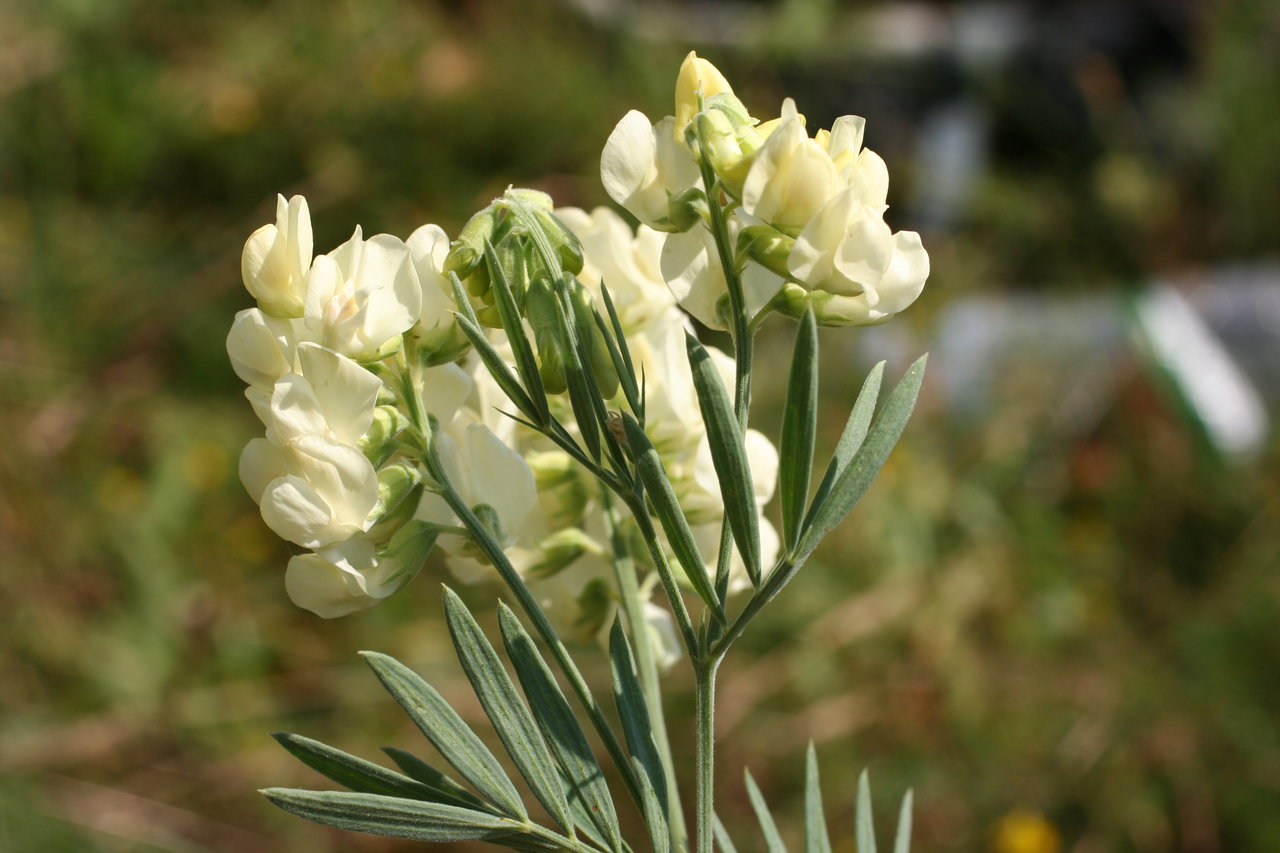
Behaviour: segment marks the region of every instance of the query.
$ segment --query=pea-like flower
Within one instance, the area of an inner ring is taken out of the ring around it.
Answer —
[[[302,317],[307,277],[312,257],[313,239],[308,207],[304,196],[295,196],[287,200],[280,194],[277,199],[277,222],[263,226],[252,233],[244,245],[241,264],[242,278],[246,288],[257,300],[262,311],[276,317]]]
[[[250,440],[241,456],[240,477],[247,491],[259,503],[264,521],[278,536],[305,548],[318,549],[339,543],[369,528],[379,497],[377,474],[369,460],[357,449],[322,435],[305,434],[279,445],[264,438]]]
[[[398,348],[401,334],[417,322],[421,307],[422,293],[409,248],[401,239],[382,233],[365,240],[358,225],[352,237],[332,252],[316,258],[308,275],[304,311],[307,328],[317,341],[329,348],[360,361],[378,360]]]

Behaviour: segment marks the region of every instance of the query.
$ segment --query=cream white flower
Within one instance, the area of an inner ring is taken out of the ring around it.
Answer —
[[[438,225],[428,224],[415,229],[406,242],[421,289],[421,304],[414,332],[419,337],[419,351],[426,350],[436,359],[433,363],[451,360],[464,352],[468,344],[454,318],[455,305],[451,283],[444,271],[444,264],[450,248],[450,239]]]
[[[584,266],[578,277],[603,307],[600,284],[607,286],[624,330],[630,332],[642,329],[671,309],[676,303],[661,274],[661,251],[665,235],[642,224],[635,232],[616,212],[606,207],[597,207],[589,213],[577,208],[559,208],[555,214],[574,234],[583,246]]]
[[[746,175],[742,193],[743,209],[752,216],[770,224],[794,228],[801,227],[808,222],[837,190],[838,172],[826,149],[817,141],[810,139],[792,101],[788,99],[784,103],[781,122],[772,132],[756,154]]]
[[[306,434],[280,445],[261,438],[250,441],[241,456],[240,477],[247,491],[259,503],[264,521],[278,536],[306,548],[318,549],[339,543],[368,528],[370,517],[378,502],[378,479],[372,464],[358,449],[321,435]]]
[[[280,445],[306,434],[323,435],[343,444],[355,445],[368,429],[372,421],[378,395],[383,387],[382,380],[349,358],[312,342],[301,342],[296,349],[300,372],[289,372],[274,384],[264,419],[269,440]]]
[[[294,604],[327,619],[336,618],[373,606],[399,589],[403,584],[404,578],[398,560],[379,557],[373,544],[364,536],[354,536],[336,545],[291,558],[286,569],[285,580],[286,590]]]
[[[673,220],[670,203],[671,196],[701,184],[698,169],[687,149],[676,141],[674,131],[675,119],[668,116],[653,126],[642,113],[632,110],[620,120],[608,138],[601,157],[601,180],[608,195],[647,225],[658,230],[678,230],[684,225]]]
[[[241,264],[242,278],[246,288],[257,300],[263,312],[278,317],[300,317],[303,313],[303,302],[308,269],[311,263],[313,240],[308,207],[305,198],[297,195],[286,201],[282,194],[277,197],[277,222],[265,225],[253,232],[244,245]]]
[[[293,369],[297,332],[295,321],[270,315],[257,308],[238,311],[226,341],[227,352],[234,371],[247,385],[265,389],[271,388],[277,380]]]
[[[929,258],[916,232],[905,231],[892,233],[877,208],[861,203],[858,187],[851,187],[836,195],[799,233],[788,262],[790,274],[798,284],[788,284],[783,295],[792,313],[800,313],[806,304],[813,306],[820,322],[841,325],[868,325],[883,322],[913,303],[922,291],[929,272]]]
[[[496,518],[500,530],[495,531],[500,545],[508,548],[518,540],[535,505],[536,487],[533,474],[525,459],[482,424],[472,423],[452,434],[440,431],[435,436],[446,477],[468,507],[487,506]],[[450,535],[440,537],[440,547],[449,555],[450,568],[464,573],[477,570],[476,553],[467,539]],[[438,524],[457,525],[459,521],[440,495],[428,493],[423,496],[415,518]]]
[[[682,307],[703,324],[714,329],[727,329],[728,296],[727,287],[713,237],[707,229],[697,228],[687,232],[667,235],[661,254],[662,273],[673,295]],[[784,281],[781,276],[753,262],[747,262],[740,273],[748,316],[753,316],[766,306],[778,292]],[[731,238],[735,238],[743,222],[736,217],[730,221]]]
[[[672,130],[672,138],[683,145],[685,129],[696,113],[700,112],[699,99],[704,102],[714,96],[724,94],[733,95],[732,87],[719,70],[710,62],[697,56],[696,52],[690,51],[683,61],[678,73],[675,90],[675,113]]]
[[[304,304],[306,326],[317,341],[327,347],[357,360],[366,361],[383,357],[395,348],[400,335],[418,321],[422,299],[421,289],[409,249],[403,241],[391,235],[380,234],[365,240],[358,226],[352,237],[332,252],[316,258],[309,273]]]

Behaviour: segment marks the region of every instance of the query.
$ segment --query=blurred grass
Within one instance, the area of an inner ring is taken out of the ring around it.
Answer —
[[[234,475],[240,447],[257,429],[221,347],[233,312],[248,302],[237,280],[241,241],[269,216],[274,192],[307,194],[321,250],[344,239],[352,223],[403,235],[426,220],[451,230],[508,183],[539,185],[565,204],[600,204],[595,158],[613,122],[631,107],[659,114],[684,45],[631,42],[556,5],[486,2],[221,3],[55,0],[0,9],[0,532],[0,644],[0,849],[17,851],[396,850],[406,845],[323,831],[272,810],[254,791],[267,784],[323,785],[266,737],[270,730],[294,729],[373,758],[382,742],[416,749],[417,740],[353,653],[371,647],[397,655],[444,683],[457,680],[436,606],[439,568],[376,611],[325,624],[289,606],[280,581],[287,552],[262,525]],[[986,418],[963,422],[927,395],[902,447],[860,510],[723,672],[724,814],[732,826],[749,813],[736,774],[745,761],[797,830],[801,748],[810,737],[822,744],[830,814],[849,850],[854,778],[869,763],[885,821],[899,792],[916,786],[918,849],[983,850],[1011,845],[1008,815],[1039,815],[1067,850],[1267,850],[1279,844],[1280,734],[1276,724],[1280,539],[1277,449],[1248,469],[1217,465],[1135,371],[1096,430],[1085,438],[1054,432],[1054,389],[1033,373],[1012,371]],[[1022,282],[1112,289],[1142,273],[1271,252],[1280,243],[1276,18],[1269,4],[1254,1],[1206,13],[1191,78],[1171,87],[1158,111],[1168,142],[1155,148],[1134,128],[1123,90],[1095,84],[1087,115],[1094,143],[1068,163],[1068,143],[1014,133],[1021,155],[996,159],[960,229],[930,240],[936,274],[911,323],[926,341],[933,315],[952,297]],[[774,104],[795,77],[821,78],[832,50],[783,50],[775,37],[750,46],[704,48],[758,104]],[[823,434],[834,435],[852,392],[844,364],[831,365]],[[909,149],[888,147],[897,204],[914,178]],[[786,3],[787,32],[828,41],[831,32]],[[761,342],[762,353],[782,352],[789,333],[778,323]],[[991,103],[1030,103],[1025,91],[991,87]],[[676,706],[691,705],[680,673],[669,678]],[[866,109],[872,129],[903,119]]]

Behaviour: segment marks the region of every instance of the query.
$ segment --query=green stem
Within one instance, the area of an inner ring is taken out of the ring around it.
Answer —
[[[621,774],[636,805],[642,809],[644,801],[639,783],[627,755],[581,673],[539,604],[505,554],[502,548],[453,488],[437,455],[434,441],[428,438],[424,447],[423,460],[431,476],[439,485],[441,495],[502,578],[550,651],[584,709]],[[414,382],[408,370],[402,370],[402,381],[406,406],[412,425],[424,436],[430,435]]]
[[[601,498],[613,548],[613,565],[623,609],[631,634],[634,652],[655,741],[663,767],[668,792],[669,830],[672,845],[675,850],[687,850],[687,832],[665,717],[658,666],[654,653],[650,628],[644,615],[644,601],[637,578],[634,560],[622,533],[617,515],[607,491],[601,491]]]
[[[696,685],[695,701],[696,707],[696,853],[713,853],[714,789],[714,747],[715,743],[714,720],[715,684],[720,657],[713,657],[699,663],[695,669]]]

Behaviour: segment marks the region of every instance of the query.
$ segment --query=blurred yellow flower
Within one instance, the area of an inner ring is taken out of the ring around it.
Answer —
[[[1061,848],[1061,839],[1056,829],[1038,812],[1022,809],[1016,809],[1007,813],[997,822],[994,835],[994,853],[1057,853]]]

